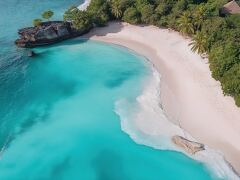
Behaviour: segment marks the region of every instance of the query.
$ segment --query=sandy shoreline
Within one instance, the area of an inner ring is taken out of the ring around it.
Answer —
[[[188,45],[190,40],[183,37],[178,33],[166,29],[162,29],[152,26],[134,26],[124,23],[110,23],[109,26],[102,28],[97,28],[83,37],[125,46],[148,58],[155,66],[162,76],[161,81],[161,99],[163,107],[169,118],[177,124],[180,122],[182,128],[188,132],[196,139],[212,148],[217,149],[224,153],[225,157],[239,173],[240,171],[240,108],[237,108],[232,98],[223,96],[219,82],[215,81],[212,77],[206,60],[202,59],[199,55],[193,53]]]

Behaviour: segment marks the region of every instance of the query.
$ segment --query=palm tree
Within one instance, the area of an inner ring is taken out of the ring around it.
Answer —
[[[181,33],[183,34],[187,34],[191,35],[194,34],[194,25],[193,25],[191,13],[189,11],[185,11],[187,12],[184,12],[182,16],[179,18],[178,23],[178,27]]]
[[[197,31],[197,32],[193,37],[192,42],[188,45],[193,47],[190,49],[194,52],[196,52],[202,56],[203,55],[207,52],[208,48],[207,47],[207,38],[205,34],[203,32]]]
[[[118,19],[120,19],[121,18],[123,13],[121,5],[121,2],[118,0],[113,0],[111,4],[111,11],[114,16]]]
[[[205,6],[199,6],[193,15],[193,18],[195,23],[194,23],[196,27],[196,30],[200,30],[201,27],[206,17],[206,13],[204,7]]]

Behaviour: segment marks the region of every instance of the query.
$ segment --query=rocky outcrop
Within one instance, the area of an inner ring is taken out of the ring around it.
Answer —
[[[93,26],[89,26],[81,29],[82,30],[77,30],[73,28],[69,22],[57,21],[53,21],[49,22],[45,22],[43,23],[39,26],[24,28],[19,30],[18,33],[20,37],[20,38],[15,41],[15,44],[20,47],[24,47],[28,48],[45,45],[56,43],[61,41],[64,40],[76,37],[84,34],[88,32],[92,27]]]
[[[36,55],[34,51],[29,51],[27,54],[28,57],[32,57]]]
[[[176,136],[178,135],[172,137],[172,139],[173,143],[180,147],[185,151],[190,154],[194,154],[200,151],[205,150],[204,145],[200,143],[192,141],[189,140],[181,136]]]

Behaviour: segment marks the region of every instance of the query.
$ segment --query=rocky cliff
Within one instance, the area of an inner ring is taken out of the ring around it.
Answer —
[[[56,43],[61,41],[64,40],[76,37],[84,34],[88,32],[92,27],[93,26],[86,27],[79,30],[74,29],[69,22],[57,21],[52,21],[48,22],[44,22],[39,26],[24,28],[19,30],[18,33],[20,37],[20,38],[15,41],[15,44],[20,47],[24,47],[28,48],[45,45]]]

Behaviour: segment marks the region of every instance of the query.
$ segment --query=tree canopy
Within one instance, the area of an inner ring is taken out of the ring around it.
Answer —
[[[65,12],[63,18],[64,16],[64,21],[66,21],[71,22],[73,27],[78,30],[80,31],[92,26],[92,19],[88,12],[79,10],[77,7],[72,6]]]
[[[50,10],[46,11],[42,13],[42,18],[49,20],[54,14],[54,12]]]

